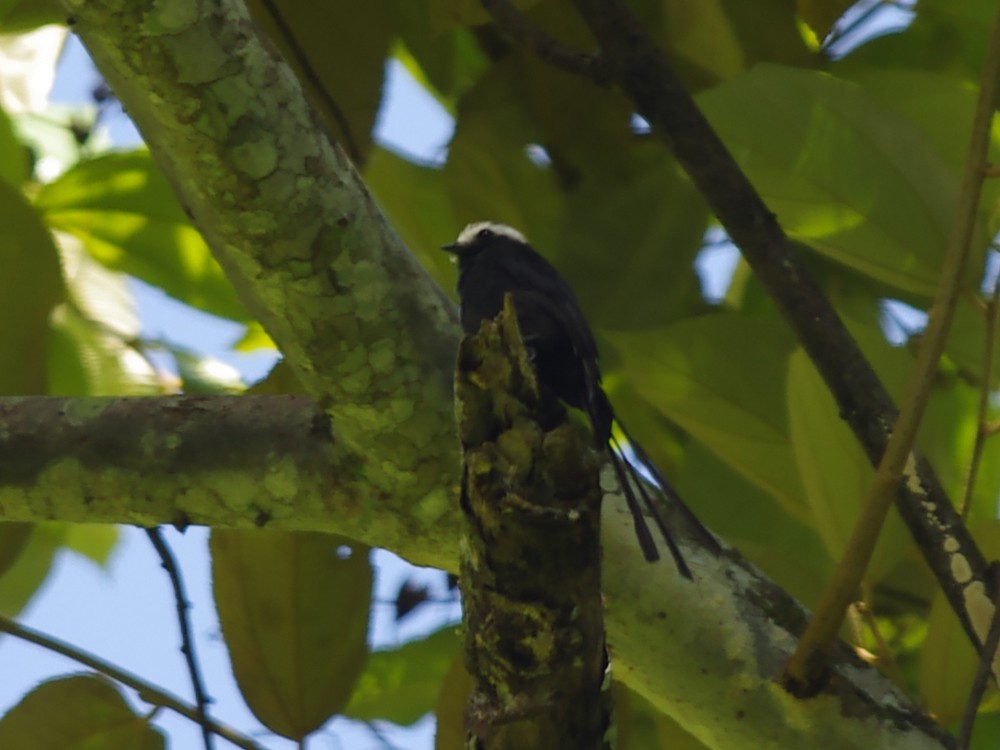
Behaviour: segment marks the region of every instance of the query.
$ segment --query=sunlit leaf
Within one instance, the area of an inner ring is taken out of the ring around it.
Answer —
[[[957,175],[913,124],[851,83],[821,74],[763,65],[700,96],[699,103],[788,233],[840,263],[905,291],[925,295],[932,295],[954,212],[958,182]]]
[[[0,320],[7,322],[0,330],[0,395],[44,394],[46,390],[46,360],[49,332],[49,318],[55,306],[62,301],[64,293],[58,252],[38,213],[11,184],[0,180],[0,224],[3,238],[0,247]]]
[[[219,316],[245,321],[248,315],[198,231],[193,228],[168,183],[145,149],[126,153],[114,153],[79,163],[57,180],[40,190],[35,202],[48,225],[78,238],[91,256],[109,268],[136,276],[181,301]]]
[[[94,524],[77,523],[67,525],[65,532],[65,547],[87,558],[98,565],[106,567],[111,555],[118,543],[120,538],[119,527],[108,524]]]

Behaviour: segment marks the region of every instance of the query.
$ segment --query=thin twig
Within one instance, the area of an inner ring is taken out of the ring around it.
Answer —
[[[999,585],[994,600],[994,611],[989,631],[980,658],[978,667],[963,714],[961,729],[955,746],[956,750],[966,750],[969,746],[978,706],[982,699],[992,667],[1000,639],[1000,592]],[[998,571],[998,566],[994,563],[993,570]]]
[[[599,57],[581,53],[566,47],[551,37],[533,23],[506,0],[480,0],[481,4],[503,31],[554,67],[589,78],[601,85],[607,85],[610,80],[610,74],[603,62]]]
[[[261,746],[241,734],[236,730],[210,719],[202,719],[198,710],[181,699],[129,672],[92,655],[81,651],[72,645],[23,625],[0,614],[0,630],[22,640],[36,644],[52,652],[62,655],[94,670],[136,691],[142,700],[153,705],[167,708],[191,720],[209,728],[212,732],[245,750],[264,750]]]
[[[992,121],[1000,79],[1000,16],[998,12],[991,35],[990,46],[983,66],[979,95],[952,228],[926,330],[920,341],[914,366],[901,409],[841,559],[785,671],[786,682],[804,687],[815,685],[823,670],[846,612],[863,579],[885,520],[905,472],[916,482],[913,444],[936,378],[939,359],[943,352],[959,294],[962,273],[972,240],[983,182],[983,168],[987,159]]]
[[[964,484],[961,501],[958,510],[962,517],[966,517],[971,507],[980,464],[986,440],[989,436],[988,414],[992,391],[993,365],[998,318],[1000,314],[1000,276],[995,281],[991,297],[985,307],[985,333],[983,369],[978,410],[976,436]]]
[[[204,743],[206,750],[212,750],[214,745],[212,735],[208,727],[208,705],[210,700],[205,691],[197,660],[188,616],[190,607],[178,567],[170,549],[163,539],[158,527],[144,529],[158,555],[162,566],[167,573],[173,590],[182,644],[180,651],[184,654],[191,680],[201,724]]]
[[[902,690],[906,688],[906,682],[900,670],[882,633],[870,603],[873,597],[869,586],[866,586],[863,598],[856,607],[869,630],[876,642],[876,650],[878,663],[885,671],[893,682]]]

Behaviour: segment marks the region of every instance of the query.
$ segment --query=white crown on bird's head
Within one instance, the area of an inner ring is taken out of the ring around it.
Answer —
[[[521,232],[507,225],[501,223],[489,221],[482,221],[469,224],[462,230],[457,239],[455,244],[460,246],[472,244],[480,232],[485,229],[489,230],[498,236],[504,236],[519,242],[527,244],[527,239]]]

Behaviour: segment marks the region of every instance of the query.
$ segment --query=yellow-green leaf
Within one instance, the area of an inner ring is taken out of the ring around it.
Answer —
[[[146,150],[124,153],[113,153],[79,163],[40,191],[34,202],[49,226],[79,238],[90,255],[109,268],[136,276],[182,302],[222,317],[245,321],[248,315],[198,231],[192,226],[169,185]]]
[[[49,318],[55,306],[62,300],[64,293],[58,252],[38,213],[11,184],[0,179],[0,225],[3,239],[0,246],[0,319],[6,323],[0,331],[0,395],[30,395],[46,393],[46,376]]]
[[[253,713],[273,731],[299,741],[345,708],[368,656],[366,640],[371,596],[372,572],[367,549],[334,535],[302,532],[215,530],[211,536],[212,574],[216,605],[238,685]]]
[[[433,709],[443,680],[461,647],[461,640],[455,628],[447,627],[424,638],[409,642],[397,648],[373,653],[344,715],[364,721],[383,719],[404,725],[411,724]]]
[[[787,396],[791,436],[796,462],[814,519],[814,527],[823,540],[831,559],[840,560],[874,476],[874,471],[852,432],[840,418],[837,406],[819,374],[805,352],[800,348],[789,358]],[[869,580],[876,581],[896,563],[909,537],[897,515],[891,513],[883,526],[875,552],[867,573]]]
[[[80,675],[53,680],[42,684],[26,696],[0,720],[0,747],[21,750],[161,750],[166,746],[160,731],[150,725],[147,718],[133,712],[116,687],[107,679],[93,675]]]
[[[819,73],[762,65],[698,97],[701,106],[789,235],[844,265],[904,291],[928,296],[933,294],[957,198],[958,176],[914,124],[852,83]],[[978,227],[977,247],[983,245],[983,227]]]
[[[790,443],[782,384],[786,375],[785,359],[793,346],[789,331],[777,318],[757,318],[736,314],[720,314],[698,317],[647,332],[619,332],[606,337],[623,358],[622,374],[655,409],[684,429],[742,475],[774,495],[792,511],[801,503],[802,489],[798,477],[787,469],[794,459]]]

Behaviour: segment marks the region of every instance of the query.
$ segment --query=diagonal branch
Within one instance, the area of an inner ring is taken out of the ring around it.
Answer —
[[[574,0],[579,12],[597,38],[615,78],[656,133],[663,137],[710,205],[792,327],[833,394],[841,412],[873,463],[877,463],[884,452],[898,410],[822,291],[805,268],[774,217],[708,123],[655,44],[622,0]],[[914,454],[907,468],[907,481],[897,494],[897,507],[978,651],[991,623],[991,585],[986,560],[964,527],[927,460]]]

